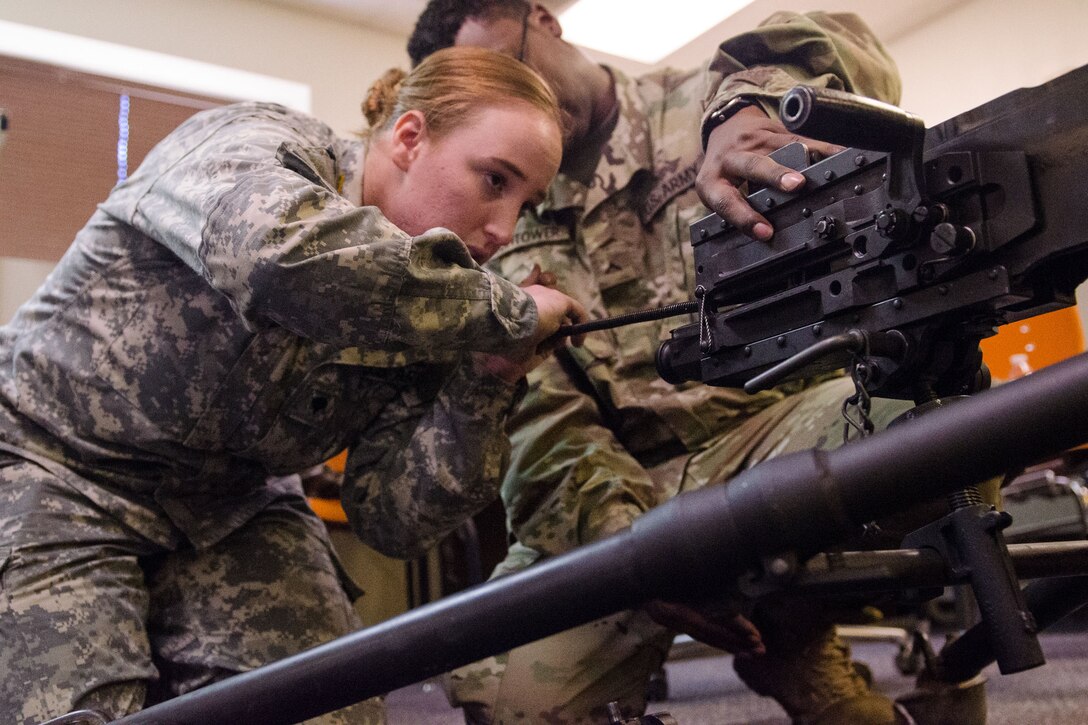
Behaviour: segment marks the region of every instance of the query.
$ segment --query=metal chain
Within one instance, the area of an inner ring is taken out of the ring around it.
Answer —
[[[870,435],[875,431],[875,427],[870,417],[871,405],[871,397],[866,386],[869,381],[871,370],[867,362],[869,347],[868,335],[865,335],[862,349],[854,355],[850,366],[852,379],[855,386],[855,394],[845,399],[842,408],[842,416],[844,420],[843,437],[843,444],[849,443],[851,429],[857,432],[859,438],[864,438]],[[857,412],[852,416],[851,409]]]
[[[700,285],[696,289],[695,293],[698,301],[699,339],[700,352],[709,352],[712,346],[712,341],[710,323],[709,318],[706,314],[707,297],[705,288]]]
[[[869,337],[864,332],[862,349],[855,353],[850,363],[851,377],[855,386],[855,394],[843,400],[842,415],[844,420],[843,435],[843,445],[850,443],[850,429],[857,431],[859,439],[867,437],[875,431],[875,427],[870,417],[871,405],[871,397],[866,386],[871,376],[872,370],[867,361],[869,350]],[[881,535],[882,529],[876,521],[868,521],[861,526],[861,536],[863,540],[871,540]],[[851,415],[851,408],[856,409],[856,417]]]

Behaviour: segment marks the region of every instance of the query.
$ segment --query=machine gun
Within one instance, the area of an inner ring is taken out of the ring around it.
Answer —
[[[695,381],[756,391],[790,379],[846,368],[853,374],[862,421],[869,396],[911,399],[921,413],[951,397],[984,391],[990,383],[978,343],[998,326],[1075,304],[1075,288],[1088,277],[1088,209],[1083,202],[1088,152],[1088,119],[1076,100],[1087,89],[1088,69],[1082,68],[1041,87],[1017,91],[928,130],[918,118],[888,105],[840,92],[800,86],[783,96],[780,114],[785,127],[799,135],[854,146],[826,159],[812,159],[799,143],[774,154],[807,178],[802,192],[793,195],[763,188],[750,195],[749,203],[769,217],[777,232],[768,242],[752,240],[713,214],[691,225],[699,320],[675,330],[658,351],[658,372],[669,382]],[[1043,664],[1033,612],[1022,594],[1001,531],[1012,519],[984,505],[975,488],[967,487],[950,498],[951,514],[909,535],[903,545],[938,554],[950,568],[964,570],[980,604],[982,621],[1004,674]],[[942,675],[963,674],[971,668],[945,664]]]
[[[798,134],[857,147],[811,163],[802,148],[784,148],[777,156],[807,177],[803,191],[793,195],[766,188],[751,194],[748,201],[767,216],[777,230],[770,242],[754,241],[713,214],[691,226],[700,319],[675,331],[659,350],[658,369],[663,378],[674,383],[691,380],[755,391],[788,379],[855,365],[870,394],[916,400],[973,392],[988,385],[977,343],[1001,325],[1073,304],[1075,287],[1088,276],[1088,207],[1084,202],[1088,126],[1078,100],[1088,88],[1088,71],[1082,68],[1043,86],[1016,91],[925,131],[919,119],[896,108],[843,93],[799,86],[783,97],[781,115],[786,127]]]
[[[870,368],[864,383],[876,393],[923,399],[985,388],[976,343],[997,325],[1072,303],[1073,289],[1088,276],[1088,205],[1080,200],[1088,180],[1088,110],[1077,103],[1088,94],[1087,66],[1039,87],[1016,91],[923,132],[919,120],[840,96],[810,114],[810,90],[789,95],[783,105],[787,121],[807,134],[841,141],[839,123],[856,127],[856,104],[865,106],[878,131],[845,142],[878,150],[850,150],[813,163],[802,157],[797,164],[810,181],[800,196],[757,190],[751,202],[768,213],[779,232],[769,244],[748,240],[710,216],[694,225],[700,320],[676,330],[658,354],[665,378],[737,386],[768,372],[757,385],[848,365]],[[770,460],[721,485],[683,494],[640,517],[629,530],[267,666],[184,695],[121,719],[121,723],[296,723],[650,600],[709,597],[734,588],[739,577],[755,570],[783,573],[779,560],[811,561],[871,520],[1051,456],[1088,439],[1088,356],[1083,355],[832,451],[804,451]],[[1004,673],[1042,664],[1034,633],[1088,600],[1088,542],[1042,549],[1029,545],[1003,547],[1000,514],[968,504],[950,530],[973,530],[980,549],[950,561],[943,530],[911,552],[865,552],[855,574],[839,569],[823,577],[786,565],[783,580],[819,591],[931,586],[977,578],[999,582],[983,622],[942,651],[937,676],[948,683],[967,679],[996,659]],[[1015,575],[1061,577],[1043,580],[1020,594]]]

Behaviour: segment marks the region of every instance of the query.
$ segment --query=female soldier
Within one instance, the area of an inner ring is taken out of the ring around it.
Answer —
[[[155,147],[135,174],[102,203],[45,284],[0,333],[0,643],[0,721],[36,722],[82,707],[117,716],[334,638],[358,626],[320,522],[308,510],[295,478],[278,476],[310,467],[345,447],[350,450],[343,499],[353,527],[366,542],[391,555],[412,556],[443,536],[494,497],[509,451],[502,429],[524,373],[541,359],[560,323],[585,319],[580,305],[544,285],[516,287],[478,266],[509,240],[521,207],[540,200],[560,162],[560,116],[551,90],[522,64],[492,52],[459,48],[434,55],[394,87],[384,78],[368,102],[373,132],[363,140],[344,140],[312,118],[269,104],[238,104],[196,115]]]

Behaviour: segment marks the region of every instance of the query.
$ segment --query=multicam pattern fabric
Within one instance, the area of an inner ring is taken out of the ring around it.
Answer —
[[[814,12],[803,15],[782,11],[769,17],[754,31],[739,35],[722,44],[720,51],[709,63],[704,119],[739,95],[756,100],[769,112],[777,113],[778,99],[800,81],[809,85],[856,93],[894,104],[899,102],[901,91],[900,78],[883,46],[861,19],[851,14]],[[770,58],[773,65],[762,65]]]
[[[596,318],[692,299],[695,268],[687,233],[690,224],[708,213],[694,190],[695,173],[701,163],[700,126],[704,106],[719,107],[741,92],[750,93],[752,74],[764,76],[772,94],[798,83],[831,84],[891,102],[898,100],[897,72],[877,41],[854,16],[779,13],[751,33],[726,41],[703,72],[660,71],[634,80],[613,70],[620,110],[616,126],[603,149],[592,181],[587,185],[560,173],[543,205],[520,221],[513,244],[496,255],[490,265],[510,279],[521,279],[536,263],[557,275],[562,289],[580,300]],[[658,377],[655,364],[656,349],[685,318],[674,318],[590,334],[583,348],[570,350],[574,366],[550,361],[529,375],[530,391],[517,413],[513,428],[514,458],[502,489],[513,531],[521,543],[547,554],[556,554],[629,525],[634,517],[659,502],[644,469],[665,457],[699,450],[787,394],[781,390],[749,395],[741,391],[695,384],[674,387]],[[576,367],[581,386],[572,386],[569,371]]]
[[[445,678],[450,700],[464,707],[467,721],[476,725],[527,725],[544,722],[577,725],[609,722],[601,703],[617,701],[625,717],[634,717],[646,711],[647,680],[665,661],[674,633],[654,623],[644,611],[634,610],[617,613],[454,671]],[[891,721],[891,702],[855,678],[846,644],[836,636],[824,609],[813,601],[797,607],[788,601],[757,609],[769,656],[744,660],[745,667],[737,670],[742,680],[756,691],[774,698],[792,715],[812,716],[826,707],[844,707],[839,698],[855,695],[875,719],[860,716],[828,721],[872,725]],[[853,392],[852,380],[841,376],[786,396],[739,422],[696,453],[677,455],[644,470],[655,500],[663,502],[680,493],[727,480],[744,470],[776,456],[814,448],[829,450],[842,444],[841,401]],[[543,558],[539,550],[515,543],[494,574],[507,574],[525,568]],[[904,401],[874,400],[873,423],[882,429],[912,405]],[[900,535],[930,518],[910,519],[905,530],[886,530],[876,547],[896,546]]]
[[[496,574],[511,572],[628,527],[635,517],[684,490],[718,482],[770,456],[810,447],[841,444],[840,402],[853,390],[846,379],[749,395],[740,390],[691,384],[675,387],[659,379],[654,356],[671,329],[688,321],[675,318],[591,333],[584,345],[530,373],[528,394],[512,420],[513,460],[501,490],[516,543]],[[560,173],[544,204],[520,222],[513,243],[490,263],[507,278],[519,280],[536,264],[557,275],[562,289],[580,300],[595,318],[691,300],[695,271],[687,228],[707,213],[693,186],[702,157],[700,126],[705,117],[738,96],[752,97],[773,113],[780,94],[799,83],[840,88],[896,103],[899,92],[897,71],[877,40],[854,15],[778,13],[750,33],[727,40],[702,71],[659,71],[633,80],[612,69],[619,106],[618,118],[588,183]],[[448,679],[450,697],[473,723],[608,722],[600,706],[616,699],[627,717],[643,712],[646,680],[664,658],[672,635],[637,612],[625,612],[455,671]],[[784,703],[792,700],[791,683],[768,683]],[[826,651],[841,659],[843,651],[837,644]],[[876,411],[893,415],[902,405]],[[750,684],[763,689],[757,673]]]
[[[374,207],[360,207],[363,143],[340,139],[313,118],[270,104],[240,104],[195,115],[155,148],[136,172],[101,204],[42,288],[0,332],[0,455],[33,467],[121,530],[116,536],[154,552],[207,551],[250,527],[282,493],[267,477],[306,469],[349,447],[343,501],[354,530],[368,543],[392,556],[411,556],[425,549],[495,497],[510,450],[502,425],[520,388],[475,372],[469,351],[499,351],[534,333],[537,309],[523,290],[476,265],[462,241],[442,228],[413,238],[396,228]],[[23,563],[21,548],[35,542],[4,531],[4,596]],[[0,480],[0,517],[9,520],[21,477]]]

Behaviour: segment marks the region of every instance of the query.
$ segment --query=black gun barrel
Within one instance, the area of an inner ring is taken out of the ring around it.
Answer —
[[[723,484],[684,494],[638,518],[630,530],[418,609],[273,664],[209,686],[121,719],[120,723],[293,723],[417,682],[450,669],[659,597],[681,599],[721,592],[763,557],[793,550],[805,557],[845,540],[868,521],[1061,452],[1088,439],[1088,356],[1083,355],[833,451],[804,451],[768,461]]]
[[[788,130],[803,136],[874,151],[910,151],[925,135],[925,124],[919,117],[889,104],[843,92],[808,86],[797,86],[787,92],[780,102],[780,118]]]

